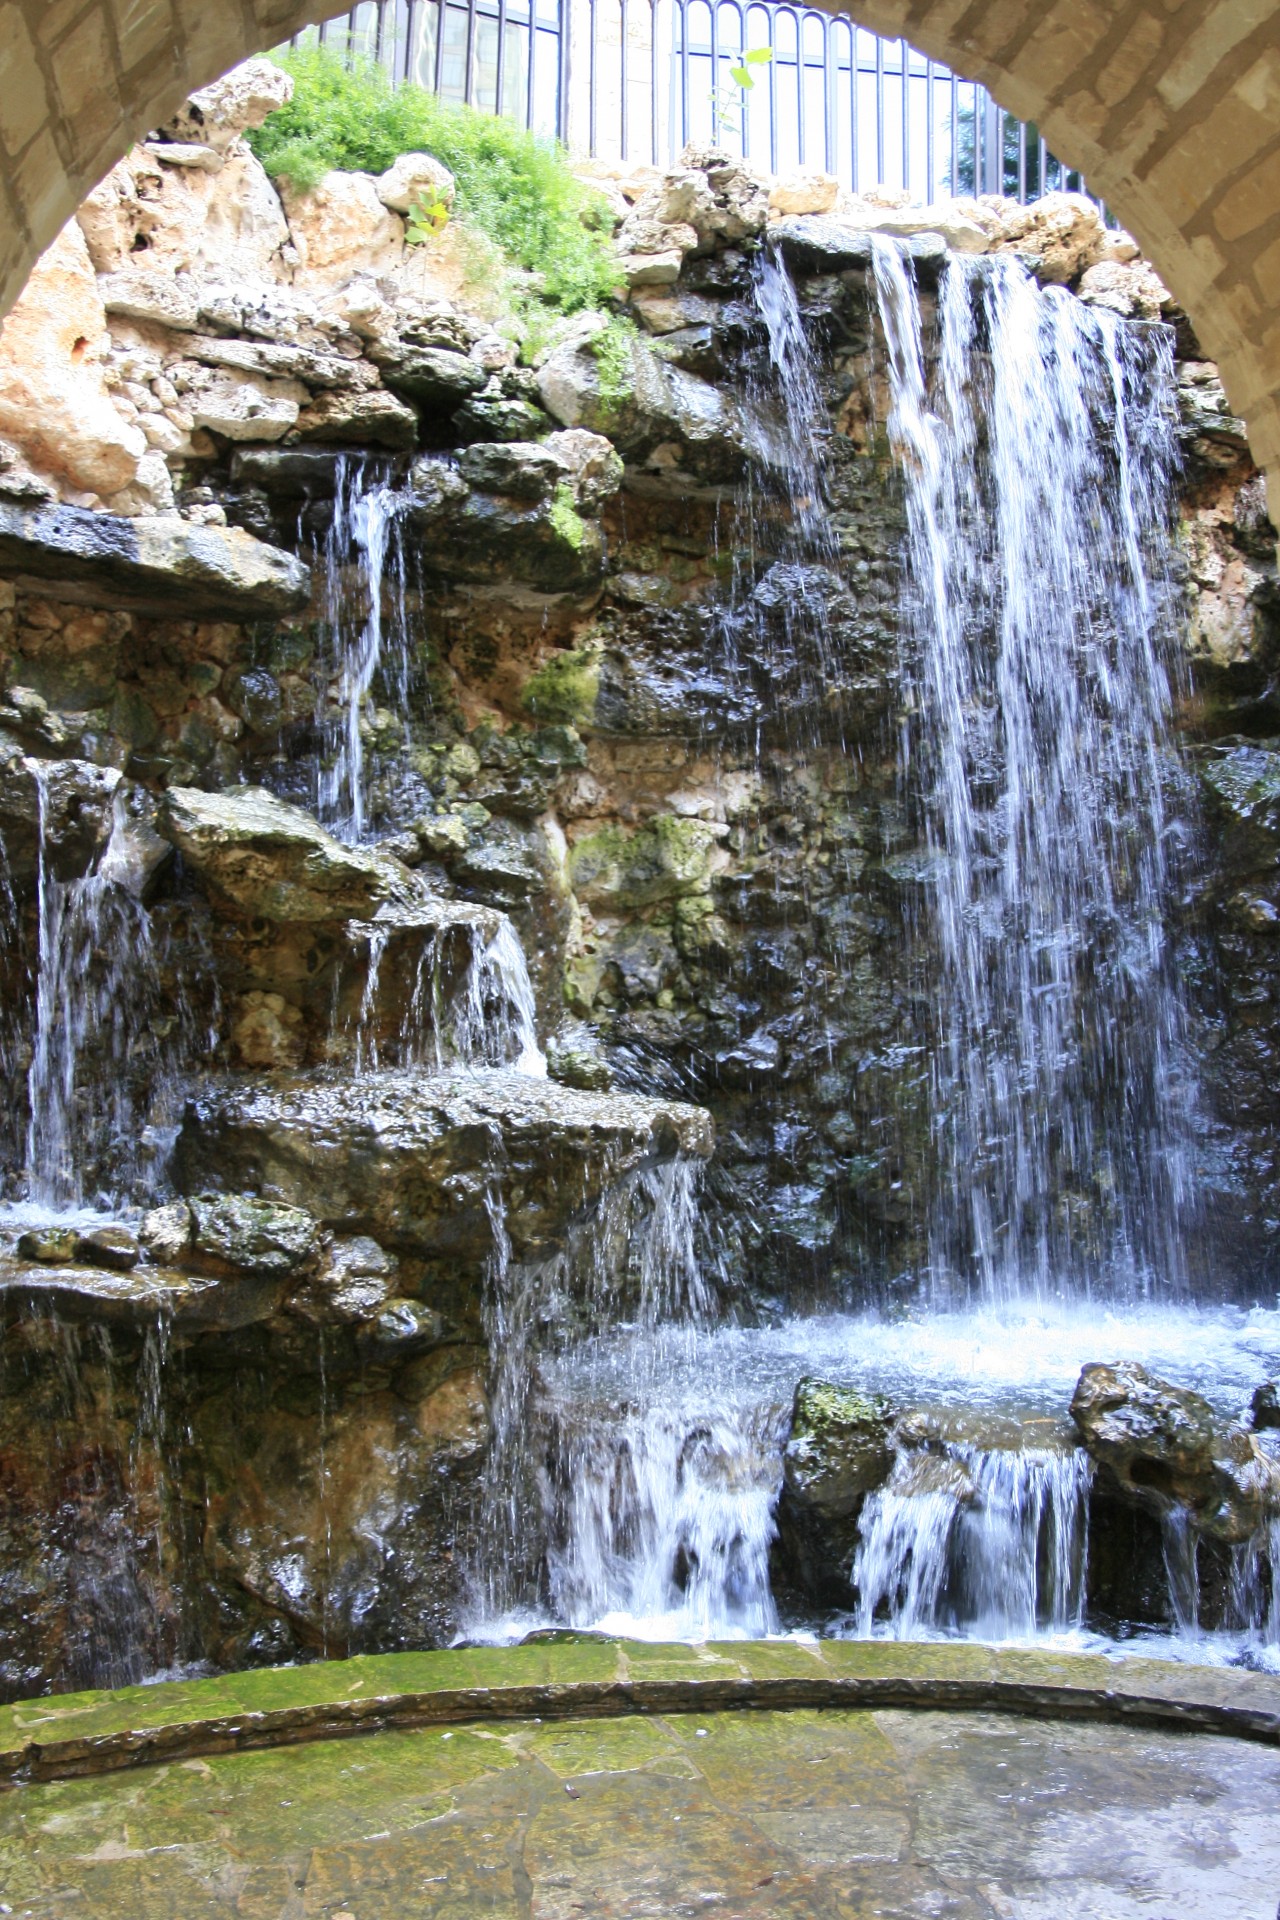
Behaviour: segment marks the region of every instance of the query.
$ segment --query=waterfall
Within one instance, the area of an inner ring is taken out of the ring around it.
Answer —
[[[862,1638],[877,1632],[899,1639],[952,1630],[989,1641],[1033,1637],[1039,1629],[1063,1632],[1082,1623],[1085,1583],[1086,1507],[1092,1465],[1079,1450],[955,1448],[941,1455],[911,1450],[897,1454],[887,1484],[867,1497],[851,1579],[857,1595],[854,1631]]]
[[[325,621],[332,656],[325,664],[337,673],[336,712],[330,713],[327,693],[320,711],[323,753],[317,764],[317,810],[321,819],[341,837],[358,843],[368,830],[370,811],[363,731],[366,699],[380,670],[395,678],[400,713],[406,709],[410,649],[405,613],[403,560],[397,536],[397,519],[405,497],[389,484],[387,463],[343,456],[337,462],[333,515],[324,541]],[[343,571],[354,557],[364,591],[363,613],[353,613]],[[389,622],[385,601],[392,600]]]
[[[717,1407],[692,1413],[662,1405],[644,1410],[603,1408],[583,1421],[580,1413],[555,1432],[542,1496],[550,1514],[549,1589],[554,1612],[571,1624],[658,1638],[703,1639],[755,1637],[778,1630],[778,1619],[769,1584],[769,1552],[776,1530],[774,1513],[781,1477],[777,1410]]]
[[[60,882],[52,870],[48,841],[49,796],[43,762],[31,761],[37,796],[37,943],[34,1028],[27,1079],[27,1117],[23,1174],[27,1202],[42,1210],[77,1209],[88,1201],[117,1203],[134,1187],[142,1170],[140,1129],[134,1101],[141,1054],[156,1054],[154,1024],[161,996],[159,968],[148,912],[117,880],[126,863],[117,851],[126,826],[123,794],[116,792],[111,838],[94,866],[80,878]]]
[[[1174,805],[1179,768],[1169,737],[1171,346],[1167,328],[1131,325],[1036,283],[1017,260],[948,261],[938,295],[936,371],[928,378],[918,290],[896,243],[877,240],[873,265],[892,394],[889,433],[904,472],[909,520],[907,665],[915,708],[903,751],[925,793],[918,933],[937,947],[933,1109],[939,1178],[930,1231],[934,1297],[942,1302],[973,1287],[986,1296],[1177,1287],[1190,1209],[1194,1084],[1166,918],[1183,824]]]
[[[493,1240],[484,1300],[484,1324],[491,1361],[490,1401],[492,1437],[481,1486],[480,1557],[472,1572],[472,1632],[501,1635],[504,1620],[545,1603],[549,1576],[553,1591],[568,1592],[579,1566],[597,1551],[588,1538],[592,1524],[607,1532],[610,1523],[597,1503],[608,1500],[602,1485],[591,1493],[582,1483],[597,1442],[592,1413],[581,1401],[576,1368],[614,1334],[622,1336],[614,1355],[619,1398],[629,1403],[653,1383],[662,1330],[706,1324],[711,1302],[697,1251],[699,1163],[681,1159],[642,1168],[614,1182],[578,1223],[564,1248],[545,1261],[521,1262],[514,1259],[501,1200],[491,1192],[488,1203]],[[557,1447],[580,1453],[569,1495],[544,1458]],[[669,1484],[659,1474],[652,1488],[655,1525],[670,1527]],[[611,1432],[619,1418],[616,1399],[602,1417]],[[557,1345],[570,1364],[558,1366],[544,1355]],[[579,1514],[588,1532],[580,1540],[574,1522]]]

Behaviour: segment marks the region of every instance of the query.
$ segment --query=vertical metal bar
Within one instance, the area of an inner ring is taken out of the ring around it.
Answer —
[[[557,133],[562,144],[567,146],[569,141],[572,69],[571,28],[571,11],[570,0],[557,0],[557,25],[558,45],[557,82],[559,90],[557,104]]]
[[[823,87],[825,150],[825,171],[832,175],[836,170],[836,121],[837,107],[833,36],[834,27],[831,18],[823,16]]]
[[[650,0],[650,132],[651,164],[658,165],[659,134],[658,90],[659,82],[658,55],[657,51],[659,24],[659,0]]]
[[[469,106],[473,105],[474,81],[474,61],[477,9],[477,0],[468,0],[465,46],[464,87],[464,103]]]
[[[1020,204],[1025,205],[1027,196],[1027,128],[1025,122],[1019,122],[1018,129],[1018,199]]]
[[[1047,145],[1042,135],[1038,140],[1037,197],[1042,197],[1047,190],[1046,180],[1047,170]]]
[[[507,21],[507,0],[498,0],[497,33],[497,47],[495,77],[495,112],[500,115],[504,112],[505,47]]]
[[[935,170],[935,63],[930,59],[926,59],[925,83],[927,110],[926,115],[926,199],[931,205],[937,197]]]
[[[859,167],[859,111],[858,88],[859,75],[858,28],[855,22],[850,21],[850,129],[851,151],[851,191],[856,194],[858,189]]]
[[[768,65],[770,140],[770,170],[776,174],[778,167],[778,94],[777,55],[775,26],[777,15],[771,11],[767,16],[770,24],[771,44],[775,44],[775,57]]]
[[[442,92],[446,14],[446,0],[436,0],[437,10],[437,33],[435,55],[434,92],[438,95]]]
[[[959,80],[953,71],[950,76],[950,191],[953,196],[958,196],[961,191],[959,175]]]
[[[406,84],[409,80],[413,69],[413,55],[419,0],[406,0],[405,23],[405,39],[401,78]]]
[[[712,103],[712,120],[710,144],[714,147],[719,144],[720,128],[715,116],[721,88],[719,32],[719,0],[710,0],[711,93]]]
[[[529,30],[526,112],[525,117],[526,127],[531,130],[534,124],[535,106],[535,88],[537,64],[537,0],[528,0]]]
[[[689,40],[689,10],[690,0],[675,0],[681,22],[681,110],[680,114],[681,148],[689,144],[690,59]]]
[[[589,24],[589,74],[588,149],[590,158],[597,158],[597,99],[598,85],[597,0],[589,0],[588,10]],[[532,8],[534,0],[529,0]]]
[[[806,159],[805,116],[805,66],[806,56],[803,14],[797,10],[794,15],[796,30],[796,73],[798,164],[803,169]]]
[[[884,84],[885,73],[884,64],[884,43],[877,35],[875,57],[875,93],[877,185],[884,185],[885,167]]]
[[[902,160],[902,186],[905,191],[910,191],[910,50],[904,37],[900,41],[901,85]]]
[[[628,29],[628,0],[618,0],[620,29],[620,158],[624,163],[628,158],[628,49],[627,45]]]

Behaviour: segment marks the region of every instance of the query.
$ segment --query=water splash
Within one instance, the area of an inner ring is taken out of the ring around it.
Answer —
[[[320,716],[325,751],[317,763],[317,809],[320,817],[339,837],[358,843],[368,831],[370,812],[364,738],[365,704],[377,674],[390,672],[396,683],[398,711],[406,711],[410,648],[405,611],[404,565],[398,537],[398,517],[406,498],[390,484],[388,463],[345,455],[337,461],[333,516],[324,541],[325,621],[332,656],[326,663],[337,676],[336,711],[323,707]],[[363,589],[363,614],[355,611],[345,571],[354,559]]]
[[[936,372],[928,378],[917,289],[898,245],[878,239],[873,264],[893,396],[888,430],[907,482],[909,619],[906,659],[916,710],[903,752],[925,794],[918,925],[938,950],[933,1108],[939,1177],[930,1237],[935,1298],[976,1290],[989,1297],[1177,1288],[1193,1198],[1191,1173],[1194,1096],[1183,1007],[1166,924],[1179,841],[1188,831],[1170,805],[1180,774],[1168,727],[1173,624],[1168,514],[1173,460],[1171,343],[1166,328],[1133,326],[1035,282],[1016,260],[949,261],[940,283]]]

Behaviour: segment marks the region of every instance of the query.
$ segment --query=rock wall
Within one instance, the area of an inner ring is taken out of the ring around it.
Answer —
[[[455,1630],[490,1432],[486,1196],[498,1181],[517,1259],[550,1258],[580,1214],[643,1162],[711,1149],[697,1101],[716,1122],[703,1219],[725,1307],[752,1317],[894,1294],[918,1266],[931,1145],[919,994],[917,812],[899,771],[903,502],[886,438],[885,365],[868,292],[871,232],[897,233],[911,249],[926,313],[946,251],[1017,251],[1049,285],[1177,331],[1189,665],[1182,718],[1209,814],[1180,933],[1206,1052],[1208,1184],[1232,1230],[1222,1289],[1275,1285],[1280,797],[1275,545],[1241,427],[1166,290],[1086,201],[847,204],[822,180],[764,183],[719,153],[690,153],[673,175],[612,176],[630,324],[593,314],[555,325],[528,366],[457,239],[405,245],[413,163],[281,199],[240,138],[278,84],[268,69],[140,147],[98,189],[46,258],[0,337],[0,811],[5,858],[0,1043],[16,1094],[0,1120],[0,1178],[21,1190],[49,877],[67,888],[110,864],[117,931],[85,921],[82,967],[115,1016],[84,1042],[66,1124],[82,1192],[152,1204],[123,1247],[29,1235],[0,1261],[8,1320],[2,1610],[14,1626],[5,1684],[18,1693],[197,1657],[223,1663],[444,1639]],[[365,1099],[355,1069],[421,1069],[440,1033],[406,1030],[429,949],[432,1004],[449,1004],[506,913],[528,952],[553,1084],[536,1093]],[[821,356],[822,480],[833,544],[821,563],[794,549],[794,478],[753,277],[761,243],[781,249]],[[345,649],[374,613],[353,516],[374,485],[389,489],[381,667],[357,716],[372,835],[346,847],[312,817],[344,751]],[[119,1651],[92,1642],[106,1592],[123,1622]],[[110,1082],[115,1123],[96,1134],[79,1123]]]

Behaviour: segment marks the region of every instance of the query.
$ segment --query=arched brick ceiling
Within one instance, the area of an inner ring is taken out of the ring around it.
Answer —
[[[1255,457],[1280,479],[1280,5],[1277,0],[858,0],[856,19],[882,34],[904,35],[919,48],[985,84],[1004,107],[1038,124],[1056,153],[1083,173],[1136,236],[1193,319],[1206,351],[1219,361],[1233,406],[1248,420]],[[250,54],[278,44],[299,28],[340,12],[329,0],[0,0],[0,313],[15,299],[33,262],[86,194],[143,131],[169,117],[187,94]]]

